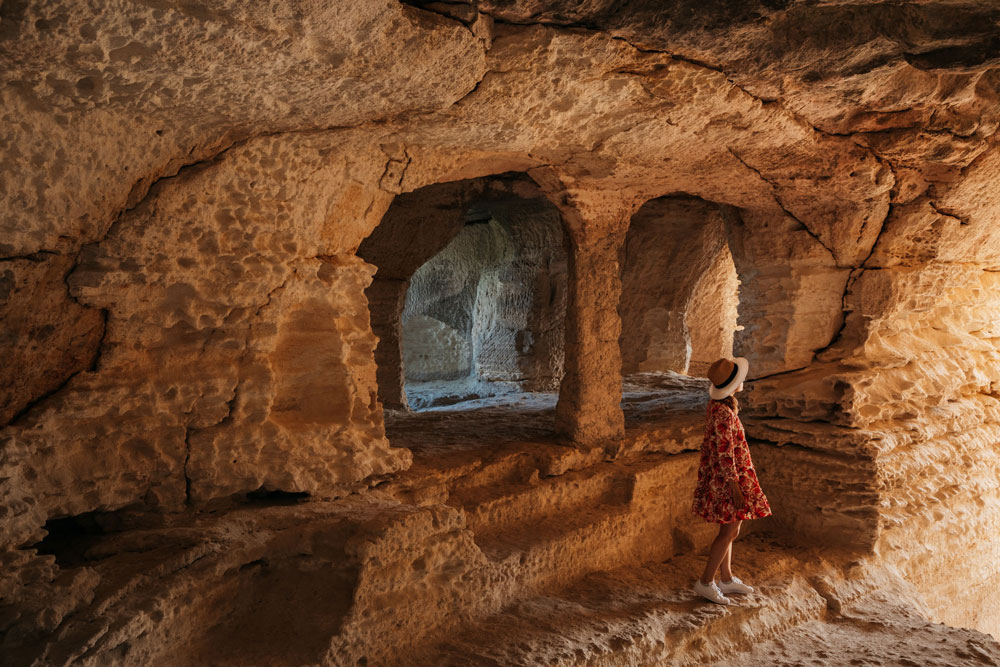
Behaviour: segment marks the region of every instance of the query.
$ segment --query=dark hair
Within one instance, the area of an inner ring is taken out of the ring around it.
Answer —
[[[731,409],[734,413],[738,413],[738,408],[739,404],[734,393],[722,399],[712,399],[719,403],[725,405]]]

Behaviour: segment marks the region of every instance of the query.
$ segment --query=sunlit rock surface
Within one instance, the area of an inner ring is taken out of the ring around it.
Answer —
[[[0,650],[16,664],[505,664],[826,663],[997,664],[1000,615],[994,589],[1000,552],[1000,156],[1000,8],[987,0],[913,2],[512,2],[137,3],[3,0],[0,16]],[[776,515],[752,526],[735,559],[762,591],[735,608],[706,607],[686,592],[713,531],[689,513],[707,384],[691,377],[719,354],[751,360],[742,413],[759,473]],[[451,346],[450,367],[433,349]]]

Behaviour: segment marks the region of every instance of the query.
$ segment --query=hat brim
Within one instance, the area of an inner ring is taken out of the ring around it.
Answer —
[[[745,379],[748,373],[749,366],[747,358],[738,357],[733,360],[737,367],[737,374],[731,382],[721,387],[715,387],[714,384],[710,384],[709,393],[711,398],[715,400],[721,400],[733,394],[739,386]]]

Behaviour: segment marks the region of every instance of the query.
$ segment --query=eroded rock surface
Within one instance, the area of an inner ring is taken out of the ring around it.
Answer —
[[[995,186],[1000,170],[1000,10],[991,2],[747,2],[365,1],[326,6],[280,2],[134,3],[9,0],[0,4],[0,606],[2,650],[27,664],[178,664],[178,646],[190,660],[378,665],[411,650],[430,661],[452,652],[517,662],[529,648],[570,664],[718,659],[749,649],[740,628],[762,641],[739,661],[868,659],[905,660],[996,662],[1000,620],[990,584],[1000,555],[1000,197]],[[776,511],[752,557],[773,596],[748,611],[702,615],[678,591],[709,535],[687,512],[705,383],[655,371],[696,371],[730,349],[752,363],[742,412],[763,484]],[[475,289],[503,305],[445,322],[461,308],[419,312],[468,337],[468,369],[520,385],[498,398],[462,402],[488,411],[466,423],[460,408],[409,414],[404,390],[407,287],[422,280],[424,305],[435,303],[439,283],[414,274],[473,223],[522,237],[522,254],[489,263]],[[662,601],[666,613],[637,611],[623,628],[573,618],[619,614],[587,595],[621,588],[623,604]],[[515,629],[537,617],[555,618],[525,646],[488,644],[479,624],[498,618]],[[285,624],[269,635],[252,611],[281,598]],[[837,551],[820,570],[801,573],[802,543]],[[659,591],[638,590],[635,572],[654,572]],[[913,651],[889,648],[901,635],[913,638]],[[889,588],[903,605],[863,592]],[[255,637],[226,657],[235,636]]]

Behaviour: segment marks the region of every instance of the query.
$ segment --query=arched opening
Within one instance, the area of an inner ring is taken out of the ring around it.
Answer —
[[[674,446],[700,434],[707,391],[706,369],[716,358],[733,355],[734,335],[738,329],[739,281],[728,239],[726,222],[720,206],[692,196],[665,196],[646,203],[633,215],[620,256],[622,292],[618,307],[621,324],[620,343],[622,358],[623,393],[622,406],[625,415],[628,447],[653,448]]]
[[[711,363],[721,357],[733,357],[734,334],[741,329],[738,324],[739,280],[731,252],[727,242],[719,251],[699,280],[694,290],[685,319],[691,343],[691,353],[687,372],[689,376],[703,377]]]
[[[719,357],[732,355],[734,334],[737,329],[737,313],[739,284],[720,208],[716,205],[694,197],[674,196],[649,201],[634,216],[626,236],[621,265],[623,289],[618,311],[622,321],[621,342],[623,373],[625,377],[646,373],[675,373],[701,378],[710,363]]]
[[[527,177],[514,173],[499,176],[433,185],[397,197],[374,232],[362,243],[358,254],[378,269],[367,292],[374,330],[379,339],[376,355],[380,399],[386,408],[418,410],[477,401],[529,392],[555,395],[563,372],[563,322],[566,305],[566,254],[559,212]]]

